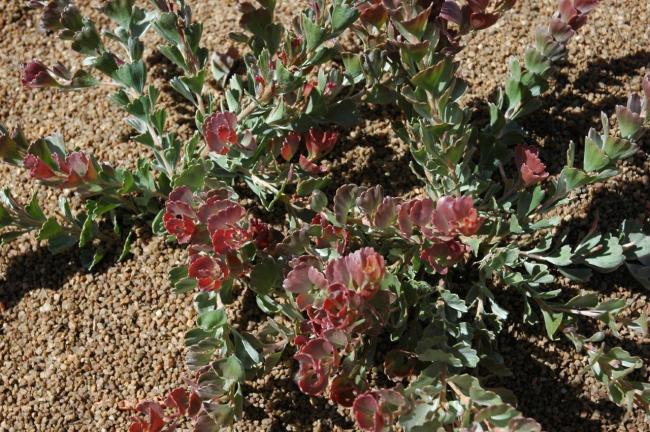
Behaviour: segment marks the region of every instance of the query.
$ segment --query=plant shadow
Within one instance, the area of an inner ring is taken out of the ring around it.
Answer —
[[[271,374],[263,387],[259,388],[250,387],[245,390],[257,395],[258,406],[261,399],[264,407],[255,406],[247,400],[244,407],[244,420],[261,422],[267,419],[265,429],[274,432],[281,432],[289,430],[312,430],[316,421],[320,421],[321,430],[350,430],[353,426],[353,422],[338,411],[336,407],[328,403],[326,399],[315,397],[311,397],[299,391],[293,379],[286,377],[279,377]]]
[[[572,347],[567,344],[547,341],[537,344],[532,342],[533,338],[524,330],[518,329],[516,337],[511,331],[500,334],[499,343],[507,367],[516,372],[513,376],[501,379],[498,383],[513,391],[518,399],[518,409],[522,411],[523,415],[535,418],[542,426],[543,430],[563,432],[599,430],[605,418],[608,424],[618,424],[622,419],[626,410],[607,400],[605,391],[597,391],[599,401],[592,401],[585,397],[581,382],[582,378],[578,369],[584,366],[569,363],[565,358],[571,356]],[[550,367],[549,364],[557,365],[562,363],[564,356],[565,367]],[[567,381],[572,376],[575,384]],[[565,374],[567,366],[570,372]]]
[[[3,270],[4,275],[0,277],[0,302],[6,310],[11,308],[20,302],[23,297],[33,290],[42,289],[59,290],[74,274],[85,271],[79,262],[78,250],[71,250],[54,256],[46,247],[42,246],[28,252],[8,258]]]

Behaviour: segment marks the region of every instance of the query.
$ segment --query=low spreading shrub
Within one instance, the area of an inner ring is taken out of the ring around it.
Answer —
[[[193,292],[198,326],[186,333],[188,384],[173,390],[164,401],[146,401],[137,406],[130,431],[171,431],[181,418],[191,418],[197,431],[220,430],[242,417],[243,381],[267,373],[284,356],[294,356],[296,385],[303,392],[349,408],[360,430],[383,431],[398,425],[405,431],[457,430],[540,431],[539,423],[520,414],[509,391],[489,387],[490,380],[510,374],[494,343],[511,315],[500,296],[520,295],[524,323],[542,323],[549,338],[567,337],[587,358],[591,370],[617,404],[649,410],[650,385],[633,379],[634,371],[643,367],[642,360],[611,344],[623,327],[640,332],[647,331],[648,316],[619,317],[627,302],[584,291],[569,299],[555,283],[560,277],[584,284],[596,272],[608,273],[625,266],[640,283],[650,288],[650,238],[643,220],[626,220],[618,231],[604,234],[594,229],[573,243],[560,230],[559,208],[568,205],[571,192],[617,175],[617,162],[633,157],[649,119],[650,78],[643,79],[643,95],[632,94],[626,106],[616,106],[615,127],[604,113],[600,130],[588,130],[576,161],[576,144],[568,143],[564,168],[551,174],[519,121],[540,107],[539,96],[549,88],[555,64],[566,57],[566,47],[599,0],[560,0],[558,9],[520,58],[511,59],[505,84],[487,104],[487,120],[461,103],[467,86],[457,72],[465,35],[493,26],[516,0],[403,0],[399,1],[314,0],[285,27],[274,19],[275,0],[241,3],[241,31],[230,35],[239,48],[211,55],[201,44],[202,29],[184,0],[153,0],[147,10],[129,0],[107,0],[101,10],[115,25],[102,31],[69,0],[30,1],[32,7],[42,9],[40,28],[65,40],[86,58],[75,68],[33,60],[25,65],[22,80],[24,87],[72,90],[100,86],[113,87],[112,102],[127,113],[134,140],[149,153],[132,167],[113,167],[80,150],[70,149],[57,134],[29,143],[20,130],[0,129],[0,153],[6,162],[29,169],[31,177],[53,188],[73,190],[82,200],[84,208],[74,208],[62,194],[59,215],[45,215],[35,198],[23,206],[4,188],[0,210],[3,243],[33,230],[55,253],[76,246],[90,271],[112,247],[122,245],[117,259],[127,259],[136,226],[149,223],[153,232],[187,248],[187,264],[170,270],[170,283],[176,293]],[[323,192],[333,180],[322,162],[350,127],[360,120],[359,106],[389,104],[399,111],[393,128],[410,149],[413,171],[421,181],[422,196],[411,199],[388,196],[380,186],[340,185],[332,197]],[[178,68],[168,84],[194,107],[195,129],[192,136],[179,137],[160,99],[162,90],[148,77],[142,37],[152,28],[158,36],[157,50]],[[225,306],[244,290],[251,290],[267,320],[248,333],[229,322]],[[582,333],[584,320],[602,323],[596,333]],[[254,205],[244,208],[241,194],[256,197]]]

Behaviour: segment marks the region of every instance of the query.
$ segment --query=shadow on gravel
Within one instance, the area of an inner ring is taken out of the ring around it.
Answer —
[[[365,105],[360,108],[361,123],[353,129],[358,127],[364,129],[351,136],[348,130],[339,133],[339,142],[328,159],[335,161],[330,172],[331,181],[324,191],[333,194],[339,186],[348,183],[367,186],[381,184],[386,195],[399,196],[412,191],[414,187],[421,186],[421,181],[413,174],[409,165],[412,160],[409,150],[399,151],[391,141],[394,137],[391,122],[399,120],[401,113],[399,109],[393,106]]]
[[[518,407],[524,415],[535,418],[542,426],[543,430],[559,432],[590,431],[599,430],[605,417],[610,425],[620,422],[625,412],[625,410],[606,400],[606,391],[601,391],[602,401],[593,402],[581,395],[582,383],[573,385],[557,372],[563,369],[550,367],[543,362],[558,365],[563,351],[573,349],[570,345],[557,344],[553,347],[546,343],[541,346],[531,341],[528,334],[516,337],[508,333],[500,335],[499,342],[507,366],[518,373],[514,376],[502,379],[498,383],[513,391],[518,398]],[[579,365],[571,376],[578,376],[583,365]]]
[[[566,75],[560,73],[555,77],[556,81],[554,88],[558,90],[545,95],[541,98],[542,105],[539,112],[523,121],[524,128],[531,132],[532,137],[546,138],[542,152],[542,156],[551,163],[549,168],[559,170],[563,165],[569,141],[573,140],[577,145],[577,160],[581,160],[584,138],[591,127],[601,130],[600,117],[602,111],[611,118],[614,113],[616,105],[626,105],[626,95],[634,89],[626,87],[621,88],[617,95],[611,93],[612,88],[621,87],[631,79],[640,79],[642,69],[650,64],[650,51],[643,50],[612,60],[597,59],[588,63],[584,71],[576,78],[570,82]],[[566,87],[574,89],[573,91],[561,92]],[[595,98],[591,95],[601,95]],[[556,133],[549,134],[549,130]]]
[[[251,392],[260,394],[263,398],[265,403],[263,408],[254,406],[245,400],[244,405],[244,415],[246,419],[260,422],[270,417],[272,421],[267,430],[271,432],[283,432],[292,427],[296,430],[312,430],[316,421],[320,420],[322,430],[350,430],[354,425],[350,419],[341,415],[334,406],[328,403],[326,399],[320,398],[311,398],[298,390],[292,378],[271,378],[262,389],[244,388],[245,393]]]
[[[33,290],[41,289],[58,290],[76,273],[85,272],[79,260],[79,249],[74,249],[54,256],[46,247],[40,247],[36,250],[28,252],[8,259],[3,267],[3,274],[0,278],[0,303],[8,310],[20,302],[23,297]],[[94,272],[104,272],[112,258],[108,255]]]
[[[544,140],[544,145],[540,152],[551,172],[557,172],[564,166],[566,150],[571,139],[577,144],[576,160],[581,160],[584,138],[591,127],[600,129],[600,113],[604,112],[610,117],[614,114],[615,106],[626,103],[626,95],[634,89],[623,88],[618,95],[611,93],[611,88],[623,86],[630,78],[641,79],[641,69],[650,67],[650,50],[641,50],[631,54],[612,60],[596,59],[588,63],[583,71],[574,79],[570,79],[561,69],[575,67],[569,63],[560,64],[550,91],[540,98],[541,106],[536,112],[522,121],[523,128],[528,131],[533,139]],[[466,105],[475,110],[474,117],[481,125],[489,120],[486,98],[468,100]],[[489,96],[489,100],[496,100],[496,87]],[[602,95],[596,99],[590,95]],[[574,91],[564,91],[567,87]]]

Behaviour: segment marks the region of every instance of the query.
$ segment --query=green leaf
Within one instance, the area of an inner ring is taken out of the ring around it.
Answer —
[[[176,282],[173,286],[174,290],[174,293],[179,294],[187,293],[188,292],[192,292],[198,285],[197,280],[193,278],[185,277]]]
[[[47,218],[46,217],[39,205],[36,194],[34,194],[29,204],[25,208],[26,212],[35,220],[41,222],[45,222]]]
[[[206,173],[204,168],[201,163],[196,163],[186,168],[174,179],[173,184],[175,188],[181,186],[185,186],[189,187],[193,191],[199,191],[203,189]]]
[[[73,236],[66,234],[62,233],[53,237],[48,240],[48,249],[54,254],[62,252],[69,249],[77,243],[77,239]]]
[[[259,367],[261,364],[262,359],[259,353],[247,339],[246,336],[241,334],[233,329],[232,332],[235,348],[235,353],[242,363],[246,370],[250,370]]]
[[[310,200],[310,207],[313,211],[318,212],[322,211],[327,205],[328,200],[326,195],[320,190],[316,189],[312,193]]]
[[[588,268],[574,267],[565,267],[557,269],[562,275],[573,281],[581,282],[585,282],[589,281],[592,275],[592,271]]]
[[[204,69],[200,71],[195,75],[180,78],[190,90],[198,94],[202,92],[205,81],[206,75],[206,70]]]
[[[82,29],[74,34],[73,41],[71,45],[72,49],[82,54],[91,55],[97,54],[98,50],[102,46],[100,37],[92,21],[84,18]]]
[[[359,55],[354,53],[345,52],[341,54],[344,66],[347,73],[354,79],[363,75],[363,69],[361,63],[361,59]]]
[[[597,172],[599,171],[610,163],[610,160],[604,152],[598,146],[594,141],[587,137],[585,141],[585,148],[583,166],[585,171],[590,172]]]
[[[281,279],[281,270],[272,257],[264,257],[253,269],[251,272],[250,279],[251,287],[256,294],[266,295],[270,294],[276,286],[279,286]]]
[[[557,194],[563,195],[578,187],[585,185],[591,182],[593,178],[580,169],[568,167],[564,167],[557,182]]]
[[[335,3],[331,16],[331,20],[333,33],[337,34],[341,32],[347,28],[356,20],[359,15],[358,9],[354,8],[349,8],[341,4],[341,2],[337,2],[339,3]]]
[[[83,247],[89,243],[94,238],[97,233],[97,228],[95,223],[93,219],[93,214],[88,214],[85,219],[83,223],[81,232],[79,238],[79,246]]]
[[[177,26],[177,16],[173,13],[167,12],[160,14],[158,19],[154,23],[154,27],[159,34],[165,39],[171,43],[175,45],[180,45],[182,42],[181,36],[178,31]]]
[[[199,327],[206,331],[212,332],[224,326],[227,322],[227,315],[223,309],[219,309],[215,310],[211,310],[202,312],[199,316],[197,320]]]
[[[4,245],[9,243],[27,232],[29,231],[8,231],[10,232],[5,232],[1,234],[0,235],[0,244]]]
[[[631,275],[646,289],[650,290],[650,266],[627,263],[626,265]]]
[[[133,89],[139,93],[143,93],[146,79],[146,66],[142,60],[138,60],[138,61],[121,66],[118,70],[113,73],[112,78],[125,86]]]
[[[120,26],[124,27],[128,27],[134,3],[134,0],[109,0],[105,5],[101,7],[101,11],[106,15],[117,22]]]
[[[462,313],[464,313],[468,311],[467,305],[466,305],[465,301],[461,299],[458,295],[447,290],[442,290],[440,294],[442,298],[447,306],[456,310]]]
[[[0,206],[0,228],[3,228],[8,226],[12,224],[13,220],[10,214],[6,208],[1,205]]]
[[[296,193],[300,196],[306,196],[310,195],[314,192],[322,189],[329,183],[330,179],[327,177],[323,177],[319,178],[310,178],[300,181],[299,182],[296,189]]]
[[[133,235],[134,231],[132,229],[127,236],[122,247],[121,253],[120,254],[118,258],[118,262],[121,262],[125,260],[131,253],[131,247]]]
[[[105,254],[105,250],[102,248],[97,248],[96,250],[86,249],[81,252],[80,256],[81,262],[84,268],[88,271],[92,271],[97,264],[104,258]]]
[[[54,218],[48,218],[46,222],[42,226],[38,234],[37,239],[40,240],[49,240],[55,236],[60,235],[63,231],[62,227],[59,224]]]
[[[542,314],[544,319],[545,327],[548,335],[551,340],[555,340],[554,336],[560,327],[562,323],[564,316],[562,313],[556,313],[548,311],[544,309],[541,309]]]
[[[524,63],[527,69],[531,72],[538,74],[542,74],[546,72],[550,67],[550,61],[541,53],[534,48],[529,46],[525,53],[524,59]]]
[[[231,355],[218,363],[218,367],[221,371],[221,375],[225,381],[225,389],[230,388],[234,384],[244,379],[245,373],[242,363],[235,355]]]
[[[561,248],[552,255],[544,256],[545,260],[557,266],[569,266],[572,262],[572,255],[573,257],[571,246],[567,245],[563,245]]]
[[[584,258],[584,261],[590,266],[604,272],[610,272],[615,270],[625,262],[625,255],[622,247],[617,237],[611,236],[607,240],[602,253]]]
[[[303,35],[305,39],[307,51],[312,51],[322,43],[324,39],[325,35],[325,30],[323,29],[317,24],[311,21],[311,20],[307,15],[303,14],[302,17],[302,23]]]
[[[74,88],[85,88],[92,87],[98,84],[100,82],[96,78],[86,71],[80,69],[75,72],[72,78],[70,86]]]
[[[443,59],[438,63],[423,70],[415,75],[411,80],[415,86],[429,91],[436,95],[442,92],[447,86],[450,79],[453,68],[451,62],[447,59]]]
[[[184,70],[188,70],[188,66],[183,55],[179,49],[174,45],[162,45],[157,48],[161,53],[173,63],[180,67],[180,68]]]

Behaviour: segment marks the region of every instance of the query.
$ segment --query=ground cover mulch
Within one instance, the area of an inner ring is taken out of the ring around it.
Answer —
[[[110,259],[92,273],[82,271],[75,251],[54,257],[30,235],[0,248],[0,431],[119,431],[127,429],[129,413],[121,409],[143,398],[161,395],[180,382],[184,369],[182,335],[194,322],[190,295],[172,295],[166,280],[168,269],[184,260],[183,252],[146,235],[144,228],[129,260],[115,265]],[[543,97],[543,108],[525,123],[552,173],[560,168],[569,140],[580,144],[589,127],[597,127],[600,110],[611,113],[630,90],[640,90],[640,79],[650,63],[650,3],[646,0],[609,0],[593,13],[588,24],[570,46],[569,61],[558,70],[555,88]],[[74,146],[94,152],[97,158],[115,163],[133,163],[142,151],[131,140],[122,116],[107,100],[108,89],[69,93],[24,90],[18,86],[21,63],[32,58],[74,64],[79,58],[64,43],[38,33],[36,17],[20,0],[0,0],[0,120],[12,127],[21,124],[30,139],[58,131]],[[501,383],[514,391],[524,414],[534,417],[549,431],[650,431],[650,426],[639,411],[626,412],[606,400],[606,392],[585,371],[586,361],[565,341],[551,342],[542,336],[544,331],[513,324],[499,340],[500,348],[515,376]],[[367,107],[361,125],[347,132],[332,160],[332,170],[339,182],[381,183],[392,193],[417,193],[415,178],[408,174],[408,149],[397,140],[390,126],[390,109]],[[350,418],[321,399],[311,399],[297,391],[292,379],[292,362],[288,358],[267,377],[248,384],[244,419],[234,427],[239,431],[308,431],[355,430]],[[542,24],[555,7],[555,0],[523,0],[496,26],[469,39],[462,55],[463,74],[473,88],[465,101],[480,114],[484,100],[504,80],[507,56],[521,54],[534,26]],[[614,230],[624,218],[650,216],[650,139],[644,138],[638,156],[621,166],[621,174],[602,185],[578,192],[564,218],[565,227],[577,237],[598,217],[601,230]],[[214,52],[227,48],[227,33],[237,27],[238,14],[235,0],[190,0],[197,18],[205,22],[205,44]],[[581,288],[628,299],[635,313],[650,312],[647,293],[622,270],[596,278]],[[35,191],[46,210],[55,211],[58,193],[30,182],[27,173],[0,165],[0,185],[8,185],[24,201]],[[178,124],[178,134],[188,134],[191,126],[184,108],[167,88],[163,99],[175,109],[170,124]],[[624,333],[623,347],[650,362],[650,339]],[[158,82],[163,84],[171,65],[150,51],[145,54]],[[281,1],[280,13],[284,19],[304,1]],[[77,2],[86,13],[96,16],[90,1]],[[236,303],[232,308],[255,307],[245,301]],[[512,311],[519,305],[505,293]],[[581,287],[562,285],[569,292]]]

